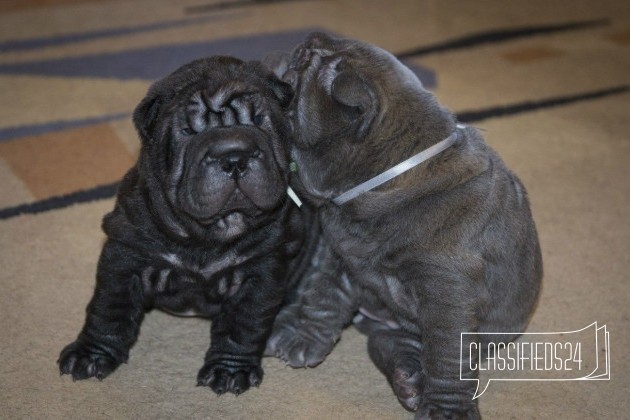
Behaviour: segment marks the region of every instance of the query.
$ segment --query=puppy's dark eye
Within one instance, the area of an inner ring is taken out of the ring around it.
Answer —
[[[264,120],[264,116],[259,114],[254,116],[253,121],[256,126],[261,126]]]
[[[188,128],[184,128],[180,130],[180,133],[186,136],[190,136],[195,134],[195,133],[192,129]]]

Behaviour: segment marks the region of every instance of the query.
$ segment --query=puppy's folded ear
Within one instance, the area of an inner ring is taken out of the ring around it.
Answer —
[[[133,122],[143,142],[147,142],[151,140],[153,136],[156,122],[162,102],[161,96],[149,93],[140,103],[136,108],[133,114]]]
[[[376,114],[378,108],[377,97],[370,83],[353,70],[344,70],[337,75],[332,84],[330,93],[333,100],[338,103],[345,112],[355,120],[359,122],[357,139],[364,136]]]
[[[345,106],[355,108],[359,108],[362,112],[368,107],[371,99],[370,88],[367,83],[355,72],[351,70],[343,71],[336,76],[332,84],[331,91],[331,95],[334,100]]]
[[[269,76],[267,80],[267,84],[278,100],[280,105],[284,107],[288,106],[291,101],[293,97],[294,93],[292,86],[289,84],[280,80],[273,76]]]
[[[280,105],[284,107],[288,106],[292,99],[294,94],[293,87],[280,79],[286,70],[288,65],[288,54],[281,52],[273,52],[264,57],[262,62],[256,61],[250,62],[254,73],[263,77],[267,88],[271,91],[278,100]]]

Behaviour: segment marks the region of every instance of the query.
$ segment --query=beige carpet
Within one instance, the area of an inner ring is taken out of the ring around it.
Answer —
[[[249,4],[242,2],[142,0],[132,1],[6,1],[0,8],[0,390],[0,418],[404,419],[414,417],[400,406],[386,382],[367,357],[365,338],[350,328],[327,360],[316,369],[292,370],[275,359],[264,359],[265,378],[261,387],[240,396],[216,396],[208,389],[195,387],[195,379],[209,340],[209,322],[152,312],[147,317],[128,363],[102,382],[91,380],[73,383],[69,377],[60,377],[55,362],[61,348],[74,338],[82,325],[85,307],[91,295],[97,258],[104,238],[99,226],[101,217],[113,207],[112,192],[116,182],[133,161],[139,147],[128,116],[153,79],[168,72],[177,60],[218,51],[240,55],[288,42],[313,27],[369,41],[397,53],[465,38],[471,41],[459,48],[447,43],[442,51],[420,54],[408,60],[445,105],[461,115],[482,110],[470,123],[484,129],[487,141],[496,148],[528,188],[543,250],[545,273],[543,293],[529,332],[573,331],[596,321],[610,330],[611,379],[607,381],[529,382],[493,382],[479,401],[485,419],[629,418],[630,360],[629,354],[630,176],[630,7],[626,1],[451,1],[319,0]],[[540,28],[587,21],[598,21],[561,31],[542,33]],[[510,29],[539,28],[519,38],[505,39]],[[546,99],[569,98],[561,106],[545,107]],[[485,44],[471,35],[494,33]]]

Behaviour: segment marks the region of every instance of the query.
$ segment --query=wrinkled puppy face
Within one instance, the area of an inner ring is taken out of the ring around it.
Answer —
[[[284,63],[278,64],[278,59],[274,56],[274,64],[278,73],[283,73],[282,78],[294,87],[295,94],[290,113],[293,125],[295,146],[291,154],[297,163],[299,175],[307,191],[315,197],[330,198],[347,188],[374,176],[389,161],[382,151],[388,147],[378,133],[387,133],[393,136],[404,127],[397,127],[397,118],[406,113],[411,97],[423,90],[420,82],[414,74],[391,54],[377,47],[356,40],[337,38],[321,33],[313,33],[287,57]],[[355,167],[354,163],[360,163],[360,167]]]
[[[286,190],[285,165],[280,162],[281,147],[270,123],[268,103],[260,93],[242,92],[229,86],[225,86],[216,91],[206,88],[195,92],[184,101],[186,105],[178,107],[171,118],[171,169],[167,183],[176,187],[171,192],[173,201],[182,211],[202,224],[231,236],[243,233],[249,221],[275,208]]]
[[[152,194],[163,194],[180,222],[196,235],[225,241],[239,236],[266,219],[285,199],[287,183],[287,160],[284,142],[288,133],[281,116],[281,104],[288,102],[291,91],[290,87],[276,79],[259,65],[225,57],[217,57],[191,63],[156,84],[136,111],[134,118],[143,139],[141,158],[160,186]]]

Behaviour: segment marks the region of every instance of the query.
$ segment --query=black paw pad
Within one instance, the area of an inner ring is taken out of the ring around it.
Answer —
[[[61,375],[67,374],[72,376],[73,380],[81,380],[93,377],[102,380],[117,368],[121,364],[110,355],[106,353],[94,346],[77,342],[73,342],[63,349],[57,362],[58,362]]]
[[[219,395],[229,392],[238,395],[246,391],[252,386],[259,386],[262,381],[263,371],[259,365],[237,366],[228,366],[224,365],[219,362],[207,362],[201,369],[198,374],[197,381],[197,386],[208,386]]]

